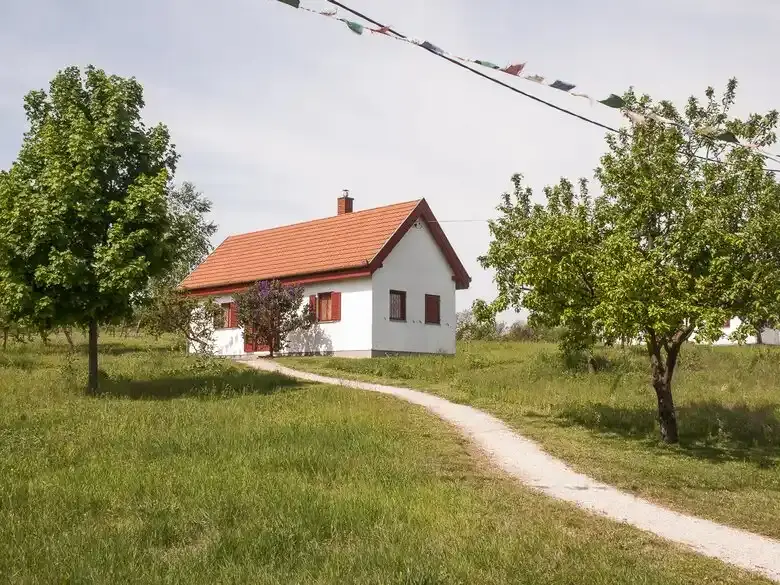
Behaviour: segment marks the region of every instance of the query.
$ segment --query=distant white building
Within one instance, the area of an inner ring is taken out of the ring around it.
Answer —
[[[367,357],[391,354],[454,354],[456,345],[455,294],[457,289],[467,289],[471,280],[427,203],[422,199],[353,213],[353,199],[346,195],[339,198],[337,216],[229,237],[181,283],[181,287],[192,295],[213,297],[224,309],[224,315],[214,327],[212,343],[216,355],[239,356],[267,353],[267,347],[255,347],[244,339],[243,330],[238,327],[232,293],[246,289],[257,281],[275,279],[287,284],[298,284],[304,286],[305,298],[318,320],[312,329],[291,334],[284,353],[296,355],[322,354],[355,357]]]
[[[728,338],[741,324],[741,320],[736,317],[725,322],[722,330],[723,336],[712,344],[717,345],[737,345],[737,342]],[[780,345],[780,329],[765,328],[761,332],[760,342],[767,345]],[[751,345],[759,343],[759,337],[754,334],[747,337],[745,344]],[[692,337],[692,341],[696,341],[695,334]]]

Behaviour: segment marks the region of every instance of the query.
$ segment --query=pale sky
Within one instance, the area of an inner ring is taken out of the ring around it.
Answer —
[[[269,0],[137,0],[133,2],[98,0],[0,0],[0,168],[8,168],[17,153],[25,127],[22,98],[29,89],[44,88],[59,68],[93,64],[111,73],[136,77],[145,87],[147,123],[166,122],[182,157],[176,180],[194,182],[214,203],[213,217],[220,227],[215,245],[225,236],[335,214],[337,196],[347,187],[355,198],[355,210],[426,197],[473,279],[470,290],[458,292],[458,310],[468,307],[475,298],[493,299],[492,274],[482,270],[475,259],[487,249],[490,236],[485,222],[448,223],[455,220],[491,218],[512,174],[520,171],[537,191],[562,177],[591,177],[604,148],[604,131],[491,84],[419,49],[378,35],[355,35],[342,24]],[[349,0],[348,4],[412,37],[425,39],[453,53],[499,63],[528,62],[526,71],[567,80],[598,99],[634,87],[659,99],[670,99],[681,106],[690,93],[701,95],[708,84],[721,89],[731,75],[740,79],[737,114],[780,108],[780,0],[659,0],[639,3],[626,0],[523,2],[508,0]],[[533,94],[613,126],[625,123],[618,112],[499,72],[497,76]],[[323,0],[302,0],[303,5],[324,8]]]

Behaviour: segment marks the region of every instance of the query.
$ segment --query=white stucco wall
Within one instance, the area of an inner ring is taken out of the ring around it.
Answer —
[[[371,324],[372,306],[372,283],[370,278],[364,278],[309,285],[304,287],[304,304],[308,305],[310,295],[326,292],[341,292],[341,321],[331,323],[318,323],[306,332],[296,332],[288,336],[287,353],[325,353],[338,352],[353,353],[370,352],[372,340]],[[224,356],[239,356],[244,354],[244,338],[242,328],[218,329],[212,332],[212,350],[215,355]],[[215,301],[219,304],[232,302],[232,296],[215,297]]]
[[[348,353],[369,352],[371,348],[372,285],[370,278],[363,278],[309,285],[305,287],[304,302],[308,304],[308,296],[326,292],[341,292],[341,320],[333,323],[319,323],[306,332],[296,333],[289,335],[287,353]]]
[[[734,318],[730,320],[729,327],[722,328],[723,336],[712,344],[716,345],[737,345],[737,342],[728,338],[741,324],[740,318]],[[780,345],[780,330],[774,329],[764,329],[761,333],[761,342],[768,345]],[[758,340],[756,335],[749,335],[744,343],[749,345],[756,344]],[[695,333],[692,337],[692,341],[696,341]]]
[[[373,349],[378,351],[434,353],[455,354],[455,284],[450,266],[424,223],[418,221],[402,238],[373,276]],[[406,291],[406,322],[396,322],[389,319],[389,290]],[[440,295],[440,325],[425,324],[424,302],[425,294]]]

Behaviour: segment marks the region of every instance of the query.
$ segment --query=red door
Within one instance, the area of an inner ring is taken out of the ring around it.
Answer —
[[[263,345],[259,343],[253,343],[251,339],[251,335],[245,333],[244,340],[244,349],[245,353],[266,352],[270,349],[267,345]]]

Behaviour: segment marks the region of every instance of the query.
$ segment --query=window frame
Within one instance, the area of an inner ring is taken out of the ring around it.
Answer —
[[[317,293],[317,304],[316,308],[317,316],[317,322],[326,323],[333,322],[333,295],[332,291]],[[328,316],[327,320],[322,318],[322,303],[325,297],[327,297]]]
[[[218,326],[216,322],[212,323],[215,331],[221,330],[225,330],[230,329],[230,321],[231,301],[226,303],[219,303],[219,305],[222,310],[222,314],[221,325]]]
[[[441,325],[441,296],[439,295],[427,294],[426,292],[424,299],[424,321],[426,325]],[[429,300],[436,300],[436,321],[429,320]]]
[[[389,302],[388,311],[389,320],[393,322],[407,322],[408,311],[407,310],[407,295],[406,291],[392,289],[389,291],[388,302]],[[392,301],[394,294],[400,297],[400,305],[401,317],[397,318],[393,317],[392,307],[393,307]]]

